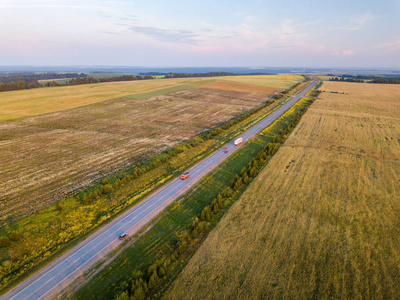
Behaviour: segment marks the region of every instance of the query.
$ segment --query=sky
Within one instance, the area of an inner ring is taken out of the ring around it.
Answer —
[[[25,65],[46,65],[50,66],[89,65],[168,67],[208,67],[212,66],[235,67],[298,67],[389,68],[400,69],[400,0],[325,0],[321,1],[261,0],[167,0],[78,1],[74,0],[0,0],[0,65],[6,66]]]

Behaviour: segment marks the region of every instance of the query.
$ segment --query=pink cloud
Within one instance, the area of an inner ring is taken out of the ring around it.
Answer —
[[[355,55],[355,52],[352,50],[343,50],[341,51],[335,51],[331,53],[331,55],[338,56],[351,56]]]
[[[342,56],[351,56],[355,54],[356,53],[352,50],[345,50],[343,51],[342,52]]]

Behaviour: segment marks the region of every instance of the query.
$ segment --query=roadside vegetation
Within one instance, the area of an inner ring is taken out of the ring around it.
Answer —
[[[400,90],[399,86],[359,84],[340,82],[324,82],[321,88],[322,92],[285,143],[211,233],[167,292],[165,299],[377,299],[400,299],[400,243],[399,219],[400,203],[400,104],[399,100]]]
[[[213,173],[207,176],[185,195],[162,212],[159,217],[144,234],[137,238],[133,245],[125,250],[113,261],[97,274],[74,296],[78,299],[110,299],[114,297],[118,299],[143,299],[147,297],[159,297],[179,273],[202,242],[229,208],[277,150],[300,119],[302,115],[315,98],[315,90],[311,97],[302,99],[269,128],[265,134],[258,136],[244,145]],[[247,129],[241,126],[241,130]]]
[[[162,152],[115,175],[104,179],[94,186],[19,221],[10,220],[10,225],[3,226],[0,238],[0,252],[2,263],[0,268],[1,280],[0,286],[4,287],[13,282],[61,250],[69,246],[77,239],[88,233],[96,227],[106,222],[123,210],[135,204],[156,187],[178,174],[184,169],[195,163],[223,144],[232,139],[243,130],[263,118],[288,100],[280,95],[273,101],[268,101],[253,110],[246,112],[214,129],[209,130],[194,138]]]

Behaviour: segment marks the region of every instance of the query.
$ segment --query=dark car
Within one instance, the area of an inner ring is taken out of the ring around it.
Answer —
[[[124,234],[119,235],[119,240],[125,240],[123,239],[127,238],[128,234],[127,236],[127,233],[122,233]]]
[[[183,180],[187,179],[190,175],[190,172],[186,172],[184,173],[179,177],[182,179]]]

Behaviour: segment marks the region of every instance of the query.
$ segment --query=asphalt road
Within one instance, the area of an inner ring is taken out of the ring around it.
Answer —
[[[117,218],[81,243],[47,266],[4,295],[0,299],[47,299],[57,294],[81,275],[96,262],[105,257],[109,252],[117,247],[121,242],[118,238],[119,235],[126,232],[129,236],[134,234],[168,205],[189,189],[203,177],[233,153],[241,146],[235,146],[232,141],[226,145],[229,152],[225,154],[222,148],[218,150],[208,157],[201,161],[190,169],[190,176],[187,180],[182,180],[178,178],[169,183],[152,194],[140,203]],[[270,115],[242,134],[243,143],[250,139],[273,122],[303,96],[309,90],[317,83],[314,78],[314,82],[308,87]]]

